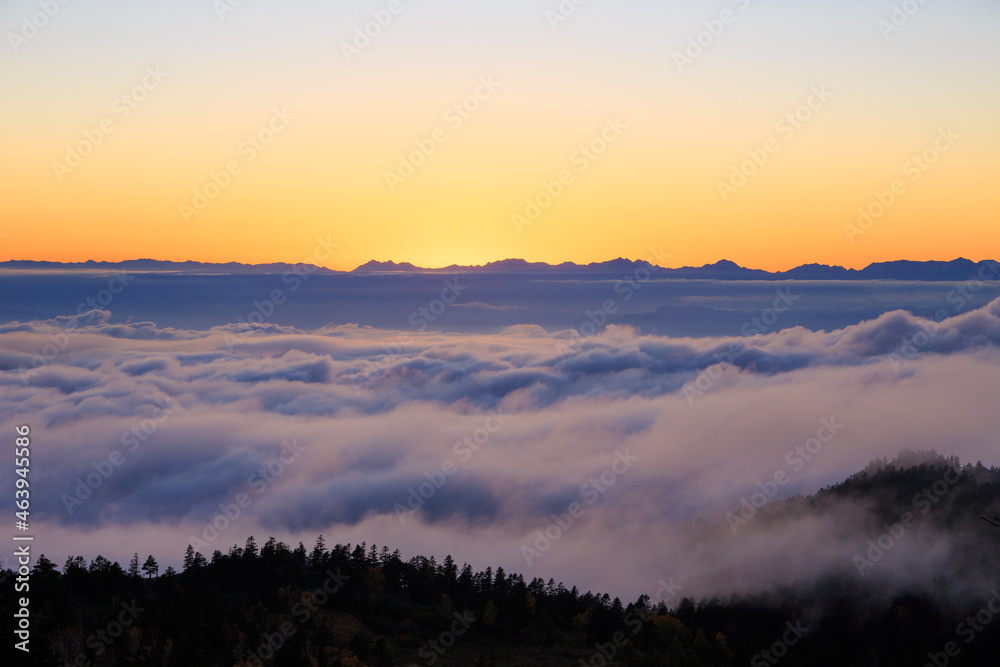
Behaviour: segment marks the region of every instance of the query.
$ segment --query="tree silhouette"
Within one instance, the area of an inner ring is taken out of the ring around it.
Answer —
[[[136,552],[130,562],[128,572],[129,577],[139,577],[140,573],[139,556],[137,552]]]
[[[32,576],[35,580],[42,579],[52,579],[58,576],[58,572],[55,564],[51,561],[43,554],[41,554],[32,570]]]
[[[111,562],[100,554],[91,562],[89,569],[90,572],[106,572],[110,570],[111,566]]]
[[[157,562],[153,556],[149,555],[142,568],[143,572],[147,575],[147,578],[151,578],[157,575],[159,571],[159,567]]]
[[[325,541],[321,533],[317,539],[309,559],[309,564],[314,568],[321,568],[326,556],[326,550]]]
[[[87,561],[80,555],[73,557],[68,557],[62,571],[66,574],[70,574],[76,572],[83,572],[87,571]]]
[[[255,540],[253,536],[247,538],[243,552],[244,558],[256,558],[259,554],[259,549]]]

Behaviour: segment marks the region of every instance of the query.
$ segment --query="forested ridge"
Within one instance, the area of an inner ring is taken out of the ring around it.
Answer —
[[[763,508],[759,528],[802,513],[827,511],[844,503],[861,505],[884,522],[898,521],[901,513],[919,507],[920,494],[935,507],[928,520],[942,535],[955,534],[954,559],[969,559],[954,571],[991,575],[993,583],[964,595],[946,596],[936,591],[962,582],[930,581],[895,587],[884,580],[838,572],[750,595],[691,600],[672,579],[632,602],[490,567],[479,572],[450,558],[404,557],[385,546],[333,544],[319,537],[311,547],[250,538],[243,545],[205,555],[187,548],[181,571],[160,567],[153,555],[136,555],[124,566],[104,558],[68,557],[61,566],[41,556],[31,572],[32,638],[30,657],[13,650],[10,639],[3,650],[21,665],[301,665],[314,667],[416,665],[699,665],[925,665],[994,665],[1000,652],[1000,614],[979,614],[993,605],[1000,612],[1000,577],[996,565],[1000,531],[981,520],[997,510],[1000,469],[966,465],[935,455],[929,459],[877,461],[844,482],[807,497],[796,497]],[[1,608],[9,620],[16,607],[12,573],[7,571]],[[935,500],[934,483],[948,474],[949,490]]]

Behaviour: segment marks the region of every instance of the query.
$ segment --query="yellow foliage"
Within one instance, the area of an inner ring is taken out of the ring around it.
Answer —
[[[336,660],[342,665],[346,667],[367,667],[353,652],[347,649],[344,649],[328,646],[323,650],[329,662]]]

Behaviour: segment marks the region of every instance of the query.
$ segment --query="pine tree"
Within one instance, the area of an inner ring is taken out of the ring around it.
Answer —
[[[458,569],[451,555],[449,553],[446,557],[442,566],[442,576],[450,583],[454,583],[457,579]]]
[[[262,558],[269,559],[275,555],[277,551],[277,539],[271,535],[261,550],[261,554]]]
[[[193,565],[195,553],[193,547],[190,543],[186,548],[185,555],[183,561],[183,570],[186,571],[190,569]]]
[[[355,546],[355,548],[351,554],[351,559],[354,566],[360,568],[365,564],[366,554],[366,542],[363,542]]]
[[[136,552],[130,562],[128,572],[129,577],[140,577],[140,573],[139,556],[137,552]]]
[[[459,578],[459,585],[464,588],[468,588],[472,587],[474,580],[474,576],[471,565],[465,562],[461,571]]]
[[[498,593],[502,594],[506,592],[507,584],[507,580],[506,575],[502,567],[498,567],[496,572],[494,584],[495,585],[495,589]]]
[[[321,568],[326,558],[326,552],[325,541],[321,533],[317,539],[309,560],[309,565],[315,569]]]
[[[142,568],[143,573],[147,575],[147,578],[151,578],[157,575],[159,571],[159,567],[157,562],[153,556],[149,555]]]
[[[106,572],[110,570],[111,565],[110,561],[101,555],[98,555],[90,565],[89,570],[91,572]]]
[[[300,541],[297,547],[293,552],[294,561],[299,568],[305,565],[307,561],[307,553],[304,544]]]
[[[75,572],[81,571],[85,572],[87,569],[87,561],[81,556],[74,557],[68,557],[63,568],[63,574],[71,574]]]
[[[245,545],[243,554],[244,558],[256,558],[259,554],[259,550],[255,539],[252,535],[247,538]]]
[[[54,578],[57,574],[56,568],[55,564],[51,561],[42,553],[37,560],[32,570],[31,575],[34,580]]]

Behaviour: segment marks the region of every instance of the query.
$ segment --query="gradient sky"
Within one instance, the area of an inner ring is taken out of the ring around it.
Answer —
[[[670,266],[701,264],[725,258],[773,271],[812,261],[860,267],[877,260],[993,257],[1000,240],[996,186],[1000,148],[1000,7],[991,0],[930,1],[886,40],[877,24],[892,14],[893,2],[757,0],[696,3],[590,0],[553,31],[545,14],[560,2],[401,0],[402,12],[349,63],[340,46],[390,1],[247,0],[220,19],[212,0],[176,0],[170,3],[71,0],[26,42],[11,43],[39,4],[28,0],[9,0],[0,7],[0,114],[0,259],[117,260],[141,257],[199,261],[296,262],[312,255],[319,236],[341,244],[324,265],[346,270],[375,257],[432,266],[520,257],[535,261],[597,261],[619,256],[650,260],[649,247],[671,251]],[[449,138],[394,192],[384,175],[439,126]],[[717,183],[773,136],[781,149],[724,202]],[[517,231],[512,216],[565,169],[574,181],[532,224]],[[242,170],[204,210],[186,224],[179,209],[232,159]],[[850,242],[844,228],[898,178],[907,189],[873,226]],[[694,62],[679,72],[673,56],[725,9],[736,17]],[[572,163],[572,155],[615,117],[629,126],[585,172]],[[61,182],[54,165],[106,118],[115,129]],[[459,128],[448,126],[443,114],[474,91],[484,75],[502,84]],[[251,163],[239,149],[248,136],[266,127],[277,107],[296,116]],[[789,138],[775,124],[806,101],[812,86],[824,86],[834,94]],[[941,127],[960,136],[917,181],[904,173],[909,158],[931,147]],[[169,74],[125,119],[112,106],[157,66]]]

